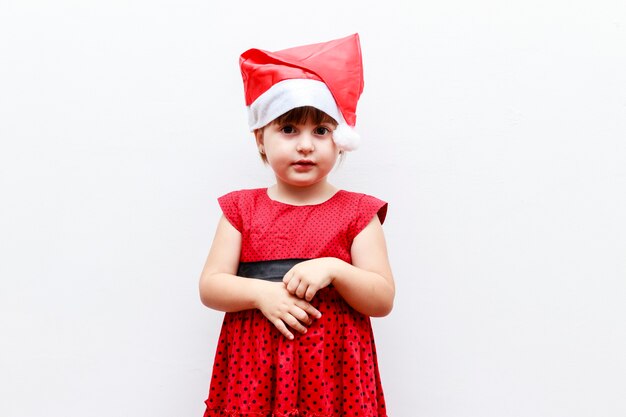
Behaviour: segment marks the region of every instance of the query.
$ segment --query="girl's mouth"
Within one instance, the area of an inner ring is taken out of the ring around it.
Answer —
[[[294,163],[294,165],[303,166],[312,166],[316,164],[313,161],[309,160],[299,160]]]
[[[307,160],[301,160],[297,161],[292,164],[295,170],[301,172],[303,172],[311,170],[316,165],[313,161]]]

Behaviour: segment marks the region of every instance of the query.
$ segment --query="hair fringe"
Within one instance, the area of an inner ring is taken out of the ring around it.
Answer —
[[[311,122],[317,125],[324,123],[329,123],[337,126],[337,121],[326,113],[312,106],[305,106],[292,109],[278,117],[270,123],[275,124],[303,124],[307,122]]]

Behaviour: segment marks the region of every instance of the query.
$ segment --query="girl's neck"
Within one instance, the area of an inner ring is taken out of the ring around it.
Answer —
[[[331,198],[338,190],[336,187],[326,181],[320,181],[320,182],[309,186],[303,187],[294,186],[277,180],[276,184],[268,188],[268,196],[273,200],[292,205],[312,205],[322,203]]]

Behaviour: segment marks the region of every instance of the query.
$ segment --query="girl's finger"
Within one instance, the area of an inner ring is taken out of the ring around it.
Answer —
[[[287,289],[289,293],[294,294],[296,290],[300,284],[300,280],[297,276],[293,275],[290,279],[288,284],[287,285]]]
[[[308,301],[311,301],[314,297],[317,291],[317,288],[312,285],[309,285],[307,289],[305,294],[303,298]]]
[[[297,300],[300,301],[296,303],[296,305],[307,313],[310,317],[319,318],[322,316],[321,312],[307,302],[303,300]]]
[[[306,333],[307,329],[301,322],[296,319],[293,315],[289,314],[283,318],[283,321],[292,328],[297,331],[301,333]]]
[[[303,281],[301,281],[295,291],[295,295],[299,297],[300,298],[304,298],[305,295],[307,291],[308,285]]]
[[[312,324],[312,320],[311,318],[304,310],[297,306],[294,306],[290,311],[290,312],[296,319],[305,324],[308,325]]]
[[[289,331],[284,322],[280,319],[275,319],[273,322],[274,325],[287,339],[292,340],[294,339],[294,335]]]

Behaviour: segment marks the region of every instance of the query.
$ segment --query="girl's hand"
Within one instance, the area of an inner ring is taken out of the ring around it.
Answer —
[[[329,257],[308,260],[297,264],[286,273],[283,280],[289,293],[307,301],[311,301],[317,292],[321,289],[326,287],[332,283],[334,276],[331,271],[336,262],[342,262],[338,259]]]
[[[286,337],[291,340],[294,339],[294,335],[289,331],[288,326],[297,331],[304,334],[308,330],[304,325],[309,325],[313,322],[313,318],[317,318],[321,317],[321,313],[309,303],[294,296],[287,291],[285,285],[280,282],[263,282],[258,293],[256,304],[257,307],[270,322]]]

